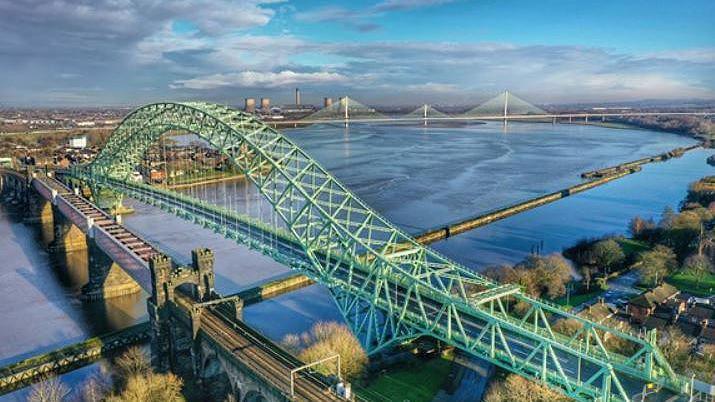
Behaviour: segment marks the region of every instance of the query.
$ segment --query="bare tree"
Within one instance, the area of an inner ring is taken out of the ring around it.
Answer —
[[[509,374],[504,379],[493,382],[488,391],[484,399],[485,402],[512,402],[516,401],[529,402],[566,402],[572,400],[542,385],[524,378],[515,374]]]
[[[337,354],[341,356],[342,375],[349,380],[353,380],[362,376],[368,361],[367,355],[357,339],[346,326],[333,322],[319,322],[313,326],[309,332],[304,333],[299,336],[293,335],[286,336],[283,341],[283,345],[297,354],[300,359],[306,362],[311,362]],[[335,366],[329,362],[324,365],[317,366],[318,370],[326,374],[335,373]]]
[[[115,359],[114,364],[116,368],[118,378],[120,382],[125,382],[129,379],[136,376],[143,376],[147,374],[151,371],[151,365],[148,355],[140,348],[135,346],[127,349],[122,355]]]
[[[59,402],[64,401],[67,396],[70,392],[68,388],[56,378],[50,378],[34,385],[28,399],[29,402]]]

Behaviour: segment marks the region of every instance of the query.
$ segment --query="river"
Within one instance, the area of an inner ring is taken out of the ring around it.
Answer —
[[[505,130],[500,122],[459,126],[427,126],[352,125],[348,128],[326,125],[285,131],[290,137],[372,207],[405,230],[414,233],[581,182],[580,173],[695,143],[684,136],[644,130],[614,129],[583,125],[512,123]],[[559,251],[581,238],[624,232],[631,216],[657,217],[667,205],[676,209],[689,183],[714,171],[704,160],[712,152],[697,149],[681,158],[645,166],[643,171],[597,188],[509,218],[432,245],[442,253],[477,270],[489,265],[518,262],[537,244],[542,244],[546,253]],[[145,319],[145,294],[85,305],[76,299],[87,255],[73,257],[71,264],[58,264],[38,244],[48,237],[42,230],[23,224],[8,206],[0,205],[0,254],[4,259],[0,274],[5,291],[0,294],[0,319],[4,324],[0,336],[0,363],[6,363]],[[137,213],[125,217],[125,223],[176,257],[188,261],[192,247],[210,247],[215,251],[217,290],[226,294],[287,274],[287,268],[218,236],[147,205],[131,202]],[[288,333],[305,331],[318,320],[340,320],[340,316],[325,288],[313,286],[246,308],[245,320],[275,340]],[[251,208],[267,208],[251,188],[240,188]],[[68,384],[76,384],[98,367],[94,365],[88,369],[62,378]],[[22,400],[26,392],[18,392],[0,400]]]

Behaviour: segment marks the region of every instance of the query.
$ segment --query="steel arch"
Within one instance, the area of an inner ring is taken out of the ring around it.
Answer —
[[[126,117],[93,163],[74,171],[74,175],[91,182],[118,183],[132,187],[129,176],[146,151],[166,130],[179,129],[195,133],[232,160],[265,197],[286,225],[294,243],[303,250],[306,264],[293,265],[330,289],[341,312],[368,352],[373,353],[397,341],[425,334],[435,337],[517,373],[547,383],[580,400],[630,399],[623,385],[628,378],[654,382],[683,393],[688,384],[674,373],[652,339],[644,339],[569,314],[545,302],[525,296],[517,286],[499,285],[419,244],[369,207],[294,143],[253,116],[224,106],[206,103],[158,103],[141,107]],[[626,357],[609,351],[604,345],[604,336],[614,336],[636,344],[634,353]],[[572,318],[582,325],[574,335],[568,337],[551,330],[551,316]],[[512,297],[530,306],[525,316],[516,318],[504,306],[504,299]],[[578,375],[564,370],[563,359],[578,359]],[[581,366],[592,368],[581,376]]]

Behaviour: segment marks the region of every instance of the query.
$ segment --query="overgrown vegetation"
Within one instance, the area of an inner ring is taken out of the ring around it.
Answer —
[[[313,326],[311,330],[300,335],[287,335],[281,343],[290,351],[298,356],[302,361],[309,363],[338,354],[340,354],[342,374],[348,381],[355,381],[364,375],[368,359],[366,354],[356,337],[352,333],[347,326],[332,322],[319,322]],[[317,370],[326,375],[336,374],[336,361],[330,361],[316,366]]]
[[[687,377],[693,376],[698,379],[710,383],[715,383],[715,345],[709,344],[702,345],[698,353],[693,353],[692,338],[685,335],[677,328],[671,326],[661,333],[659,339],[659,345],[661,350],[673,369],[677,372]]]
[[[484,399],[485,402],[511,402],[515,401],[534,402],[566,402],[572,400],[536,382],[528,380],[515,374],[508,374],[503,380],[497,381],[493,381]]]
[[[715,136],[715,125],[708,119],[696,116],[644,116],[640,117],[631,117],[620,120],[629,125],[655,130],[673,132],[687,135],[709,141]]]
[[[108,374],[107,370],[103,370],[97,375],[91,377],[77,393],[74,399],[84,402],[166,402],[181,402],[186,401],[182,394],[183,383],[181,379],[172,373],[156,373],[152,368],[148,357],[144,351],[137,347],[131,347],[115,360],[112,366],[113,375]],[[56,378],[35,385],[27,401],[32,402],[59,402],[69,400],[70,390]]]
[[[487,268],[483,274],[502,283],[512,283],[521,285],[527,294],[536,297],[556,298],[565,295],[566,291],[566,284],[571,280],[571,270],[570,266],[563,256],[556,254],[546,256],[530,255],[521,262],[513,266],[506,265]]]
[[[715,221],[715,177],[707,177],[690,185],[687,196],[683,201],[679,213],[669,208],[665,209],[660,220],[646,219],[636,216],[629,223],[630,238],[618,237],[608,237],[600,239],[583,239],[572,247],[564,251],[564,255],[574,262],[582,277],[577,295],[592,293],[594,288],[606,289],[609,278],[625,270],[634,268],[639,270],[642,285],[652,287],[666,280],[682,289],[699,295],[711,293],[715,287],[715,272],[712,259],[715,254],[713,228]]]

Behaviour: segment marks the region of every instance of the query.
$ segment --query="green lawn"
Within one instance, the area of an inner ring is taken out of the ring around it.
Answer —
[[[591,289],[593,291],[586,293],[574,294],[573,291],[570,296],[567,305],[567,297],[563,296],[551,301],[554,303],[561,306],[564,306],[567,310],[582,303],[596,298],[602,294],[605,291],[594,286],[592,286]]]
[[[414,367],[391,370],[382,375],[366,388],[356,387],[355,391],[361,397],[369,401],[382,402],[430,402],[441,388],[450,370],[452,356],[435,358]]]
[[[712,273],[706,274],[698,285],[696,278],[689,273],[680,271],[668,277],[666,281],[676,287],[680,290],[697,296],[707,296],[715,294],[715,274]]]
[[[637,240],[626,238],[620,238],[616,240],[621,247],[625,255],[628,256],[649,250],[650,248],[649,244],[645,242]]]

